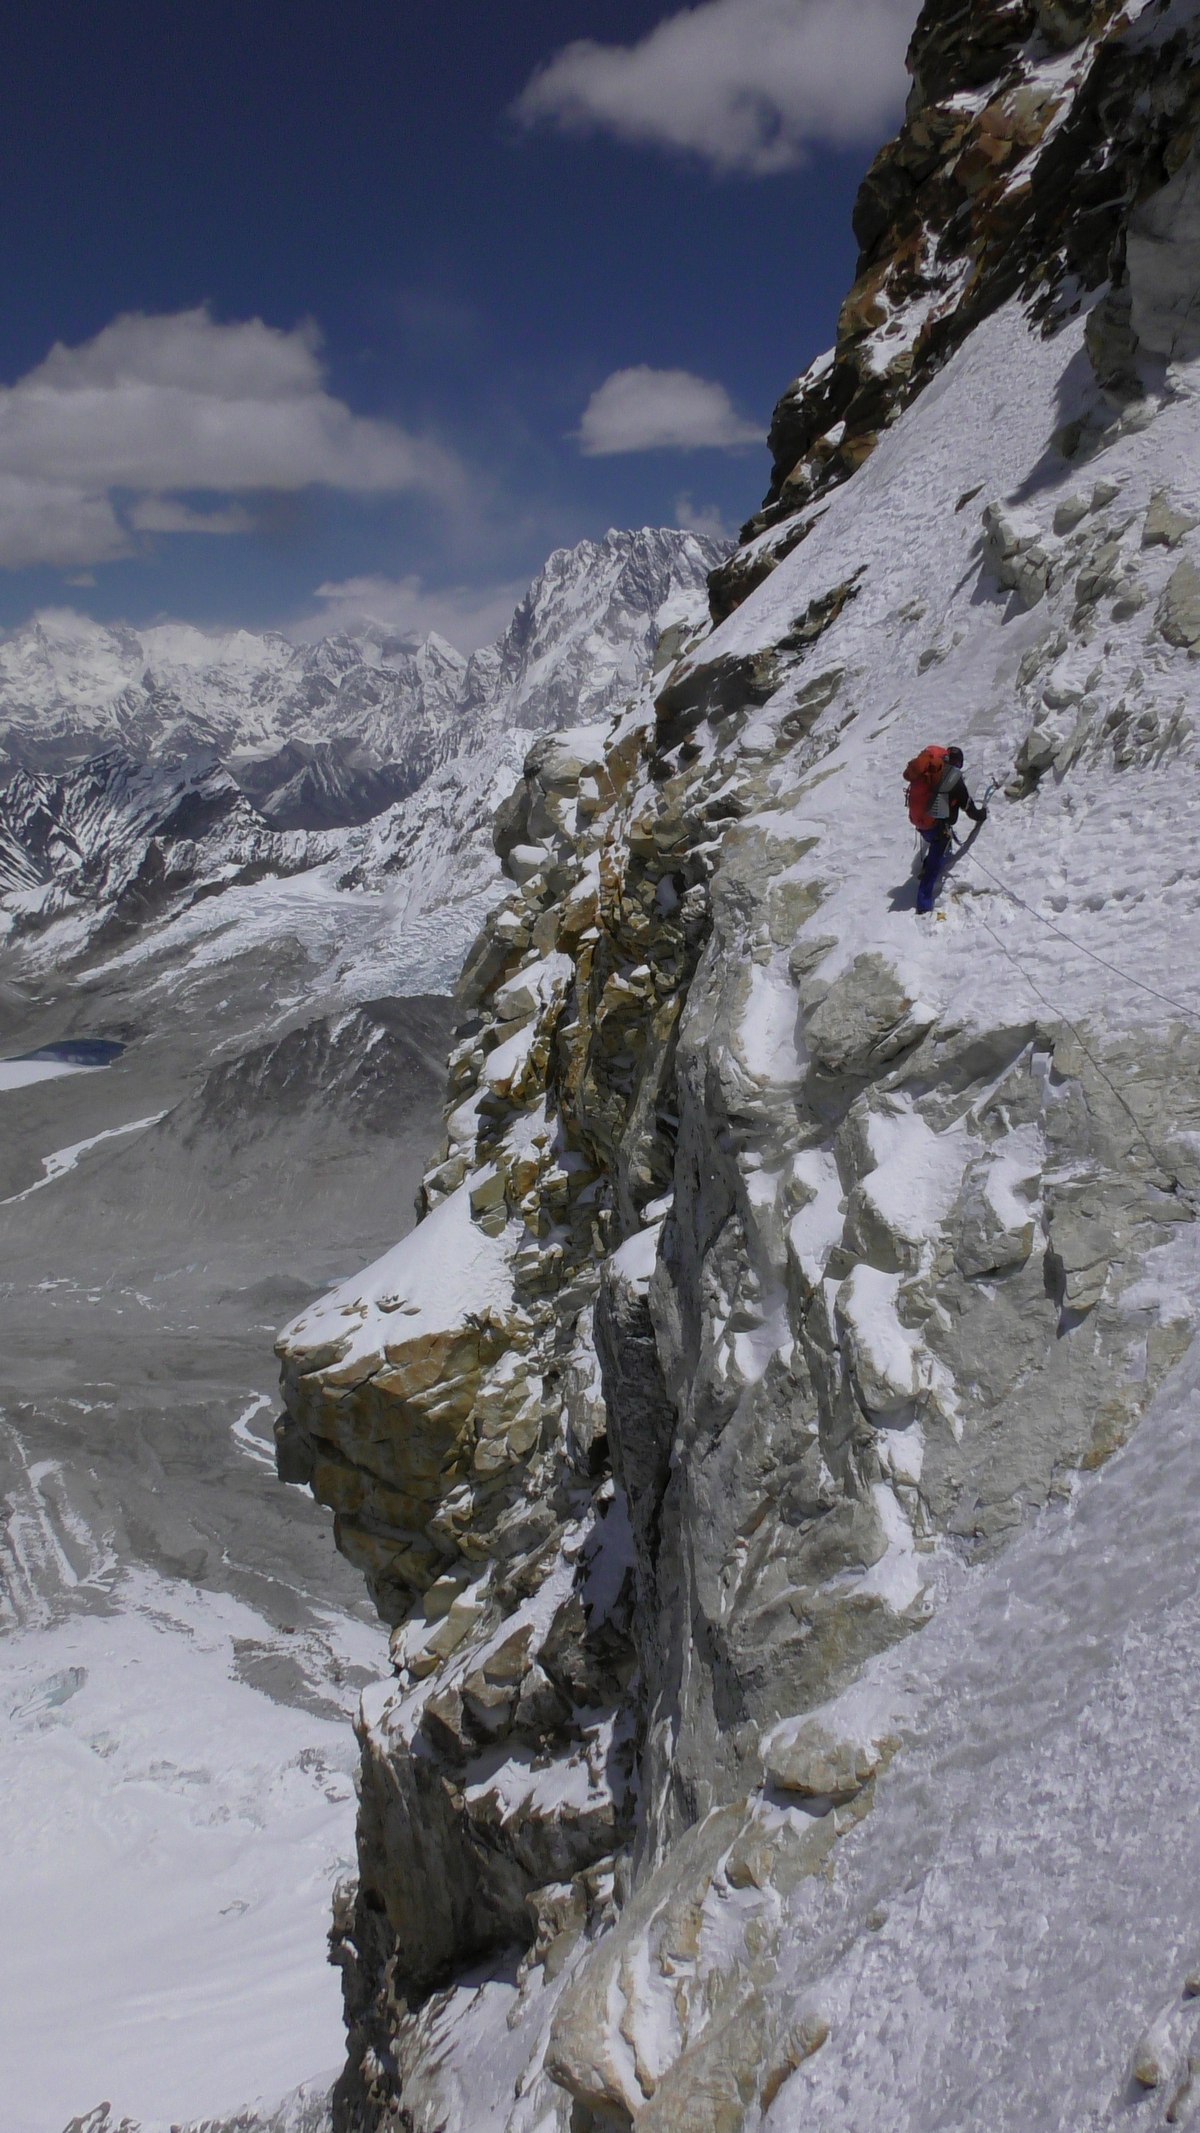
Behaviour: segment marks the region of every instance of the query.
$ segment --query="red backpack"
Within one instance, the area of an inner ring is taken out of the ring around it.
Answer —
[[[931,830],[935,825],[935,819],[931,811],[933,802],[948,765],[948,748],[932,744],[924,749],[909,762],[902,774],[908,787],[908,807],[909,819],[918,830]]]

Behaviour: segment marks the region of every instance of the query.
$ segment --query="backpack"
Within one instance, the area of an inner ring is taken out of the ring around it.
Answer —
[[[933,804],[948,767],[948,748],[931,744],[909,762],[902,774],[908,787],[908,818],[918,830],[928,831],[934,828],[936,820],[933,810]]]

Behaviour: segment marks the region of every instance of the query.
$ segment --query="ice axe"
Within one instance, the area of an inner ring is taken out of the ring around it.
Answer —
[[[978,821],[973,824],[970,834],[964,839],[958,839],[951,831],[951,841],[957,855],[969,851],[983,825],[982,821]],[[999,781],[995,778],[991,778],[984,792],[980,804],[986,813],[992,795],[998,788]]]

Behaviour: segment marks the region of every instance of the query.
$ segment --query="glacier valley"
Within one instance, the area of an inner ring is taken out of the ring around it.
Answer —
[[[386,1667],[386,1631],[304,1492],[275,1481],[273,1337],[279,1320],[401,1234],[438,1130],[457,970],[501,879],[490,820],[532,740],[587,703],[601,716],[637,695],[663,636],[704,615],[704,579],[720,552],[681,533],[619,535],[553,557],[500,645],[466,663],[448,646],[380,643],[378,632],[312,646],[161,630],[139,640],[64,616],[45,617],[0,645],[7,770],[0,781],[1,1067],[0,1671],[7,1738],[0,1794],[6,1934],[0,1995],[5,2133],[54,2133],[104,2099],[119,2122],[164,2125],[277,2098],[315,2075],[323,2104],[343,2051],[339,1993],[325,1947],[332,1887],[354,1860],[353,1719],[360,1691]],[[236,781],[263,742],[362,748],[364,699],[378,709],[371,778],[394,773],[406,792],[362,823],[362,783],[330,789],[308,826],[283,827]],[[64,1977],[89,1979],[64,2025]]]

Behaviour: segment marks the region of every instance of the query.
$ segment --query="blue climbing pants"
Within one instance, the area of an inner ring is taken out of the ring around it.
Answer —
[[[950,844],[950,824],[937,823],[932,830],[920,832],[926,846],[919,882],[916,907],[918,913],[927,914],[932,911],[938,883],[945,864]]]

